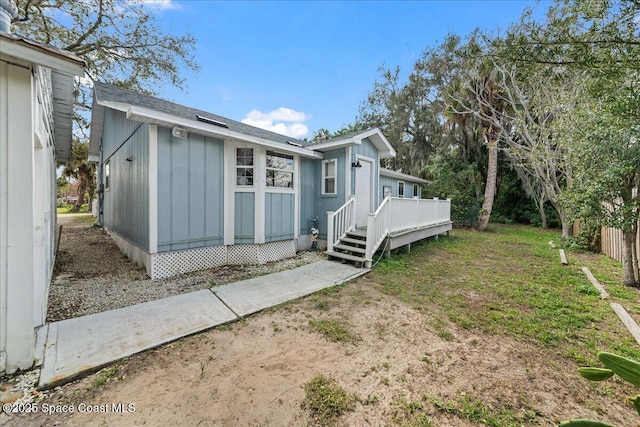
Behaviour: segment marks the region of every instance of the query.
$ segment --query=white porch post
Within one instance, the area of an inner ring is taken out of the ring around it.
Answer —
[[[333,251],[334,233],[334,220],[335,212],[333,211],[328,211],[327,214],[328,218],[327,225],[327,249],[328,253]]]

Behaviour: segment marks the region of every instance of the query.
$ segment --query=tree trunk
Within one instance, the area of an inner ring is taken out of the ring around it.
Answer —
[[[566,213],[565,215],[564,210],[554,205],[558,213],[561,222],[562,232],[562,238],[566,238],[570,237],[573,233],[573,223],[568,220]]]
[[[497,160],[498,162],[497,138],[491,138],[488,142],[488,168],[486,185],[485,186],[484,199],[477,227],[478,231],[486,231],[489,223],[490,217],[495,196],[497,179]]]
[[[539,214],[540,216],[542,229],[547,229],[548,227],[547,219],[544,207],[540,207],[542,208],[539,208]]]
[[[76,213],[80,211],[82,206],[83,203],[84,205],[84,195],[86,191],[87,187],[86,182],[83,181],[85,180],[80,179],[78,187],[78,198],[74,205],[74,206],[71,211]]]
[[[638,228],[636,225],[632,230],[633,237],[632,250],[632,257],[634,276],[636,282],[640,287],[640,264],[638,258],[637,246],[638,242],[637,238],[638,236]]]
[[[636,279],[637,272],[637,268],[634,264],[634,259],[633,252],[634,254],[635,235],[633,227],[625,227],[623,230],[623,251],[622,255],[623,273],[623,283],[628,286],[637,287],[640,285]]]
[[[546,215],[544,207],[545,203],[545,198],[540,196],[540,200],[536,201],[536,205],[539,212],[539,214],[541,222],[542,229],[546,229],[548,228],[548,224]]]

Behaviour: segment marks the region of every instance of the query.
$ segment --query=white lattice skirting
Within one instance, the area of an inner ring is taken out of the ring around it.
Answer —
[[[151,274],[151,279],[159,279],[189,272],[212,268],[228,264],[262,264],[292,257],[296,254],[295,242],[292,240],[258,244],[247,244],[211,247],[155,254],[151,254]]]
[[[299,251],[308,250],[311,246],[311,235],[301,235],[298,239],[273,242],[262,244],[242,244],[226,246],[218,246],[160,253],[154,254],[148,253],[113,231],[106,230],[114,241],[129,258],[145,266],[148,274],[152,279],[161,279],[189,272],[213,268],[228,264],[240,265],[245,264],[262,264],[292,257]],[[326,250],[326,244],[325,240],[318,240],[318,250]]]
[[[212,268],[226,264],[226,246],[219,246],[171,252],[155,254],[151,255],[151,279],[157,279],[169,277],[188,272]]]

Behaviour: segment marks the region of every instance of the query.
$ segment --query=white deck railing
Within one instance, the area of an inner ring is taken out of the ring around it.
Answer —
[[[347,232],[355,229],[356,214],[355,209],[355,197],[351,197],[345,204],[336,211],[328,211],[327,234],[327,251],[329,252],[333,251],[333,246],[339,242],[344,236],[345,238]]]
[[[450,199],[445,200],[437,199],[412,199],[392,197],[387,197],[374,213],[369,214],[367,230],[367,244],[365,258],[371,261],[375,252],[389,234],[423,228],[442,223],[450,222],[450,210],[451,206]]]

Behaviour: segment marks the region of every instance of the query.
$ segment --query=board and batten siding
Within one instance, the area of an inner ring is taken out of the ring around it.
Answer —
[[[158,159],[157,163],[158,183],[158,252],[162,252],[223,245],[224,221],[223,174],[224,146],[223,140],[190,133],[186,139],[175,138],[168,128],[158,127]]]
[[[284,240],[289,240],[294,238],[295,210],[294,205],[295,199],[295,195],[291,193],[271,193],[267,192],[265,196],[265,242],[270,242]]]
[[[106,108],[102,142],[103,148],[103,162],[109,162],[110,176],[110,188],[105,188],[103,210],[104,225],[109,229],[117,233],[145,251],[149,250],[149,132],[149,125],[126,119],[126,113]]]
[[[391,193],[392,197],[398,197],[398,183],[402,181],[405,185],[404,194],[404,198],[413,198],[413,185],[418,185],[418,197],[421,198],[422,192],[423,183],[414,182],[408,179],[404,179],[404,180],[392,177],[384,176],[380,175],[380,180],[379,195],[381,202],[384,197],[384,186],[391,186]]]
[[[379,185],[378,178],[379,180],[379,155],[378,151],[368,138],[365,138],[360,145],[355,146],[352,148],[352,152],[355,157],[359,156],[363,156],[370,159],[374,159],[372,166],[374,169],[373,173],[375,182],[371,183],[373,188],[377,189]],[[355,194],[355,174],[356,172],[354,168],[350,168],[351,178],[351,194]],[[377,207],[380,203],[382,199],[380,197],[377,191],[373,191],[374,199],[373,204]]]
[[[333,195],[322,195],[322,174],[323,160],[316,160],[315,171],[315,182],[318,183],[314,191],[315,197],[315,214],[319,216],[319,234],[321,238],[326,239],[327,231],[327,211],[335,211],[341,207],[346,201],[346,176],[345,176],[347,157],[345,148],[335,149],[324,153],[324,159],[327,160],[337,159],[337,172],[336,187],[337,193]]]
[[[255,239],[255,192],[236,192],[234,196],[235,208],[234,235],[234,242],[237,244],[247,244],[254,243]]]
[[[384,176],[380,176],[379,197],[384,198],[384,187],[387,186],[391,187],[391,197],[398,197],[398,180],[390,177]]]
[[[316,197],[315,189],[321,186],[320,182],[321,178],[316,178],[316,164],[323,161],[300,157],[300,164],[300,225],[299,236],[310,235],[314,216],[322,217],[322,214],[326,215],[326,213],[316,211],[315,201]]]

